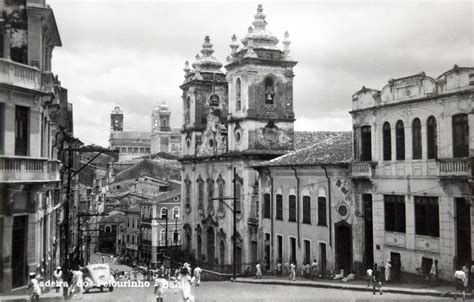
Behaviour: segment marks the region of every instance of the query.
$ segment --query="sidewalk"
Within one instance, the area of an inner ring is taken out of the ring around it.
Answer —
[[[280,285],[328,288],[361,291],[372,291],[372,287],[367,287],[367,281],[363,280],[358,280],[347,282],[336,280],[319,279],[314,281],[297,276],[296,281],[289,281],[288,277],[270,276],[263,276],[262,279],[255,279],[255,277],[243,278],[236,278],[235,282],[259,284]],[[443,286],[431,287],[426,284],[402,283],[400,284],[394,284],[384,285],[382,289],[384,293],[392,293],[441,297],[453,297],[455,286]],[[474,295],[470,293],[466,293],[466,299],[474,298]],[[458,298],[460,298],[460,293],[458,293]]]
[[[55,290],[47,293],[42,294],[40,297],[40,301],[63,301],[63,296],[61,291],[57,294]],[[18,295],[12,295],[2,296],[0,297],[0,301],[6,301],[10,302],[17,301],[30,301],[30,296],[26,294],[20,294]]]

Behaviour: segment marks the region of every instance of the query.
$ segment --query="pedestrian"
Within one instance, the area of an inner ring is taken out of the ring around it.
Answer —
[[[390,282],[391,278],[391,270],[392,266],[391,265],[391,261],[387,261],[387,264],[385,266],[385,282]]]
[[[435,260],[432,264],[429,275],[430,275],[430,286],[433,287],[437,285],[438,283],[438,267],[437,269],[438,264],[438,260]]]
[[[470,290],[471,292],[474,288],[474,262],[471,262],[470,272],[469,275],[470,286]]]
[[[62,271],[60,266],[58,266],[54,272],[53,275],[55,283],[56,292],[59,292],[61,284],[62,284]]]
[[[79,299],[80,298],[82,297],[83,291],[83,274],[82,269],[80,266],[79,269],[74,271],[73,272],[72,285],[69,290],[68,296],[77,295]]]
[[[469,284],[469,276],[470,270],[469,265],[467,262],[462,268],[463,272],[464,271],[466,279],[467,279],[467,282],[466,289]]]
[[[291,263],[289,266],[289,272],[290,272],[289,276],[289,280],[295,281],[296,275],[296,267],[294,263]]]
[[[187,268],[183,266],[179,272],[179,279],[182,296],[184,302],[194,301],[194,297],[191,294],[191,277]]]
[[[32,272],[29,275],[30,279],[28,285],[28,290],[30,294],[30,301],[39,301],[40,296],[41,294],[41,290],[38,279],[37,278],[36,273]]]
[[[277,272],[277,274],[281,276],[282,274],[282,266],[281,259],[277,264],[276,268]]]
[[[103,254],[101,258],[102,258],[102,263],[106,262],[105,261],[105,258]]]
[[[319,273],[319,267],[318,263],[316,259],[314,259],[312,265],[311,264],[312,278],[313,280],[318,277]]]
[[[376,288],[377,288],[381,296],[383,294],[381,278],[383,278],[383,276],[381,268],[376,265],[374,267],[374,271],[372,275],[372,281],[373,291],[373,295],[375,295],[375,292]]]
[[[202,270],[201,268],[197,266],[194,270],[195,286],[200,286],[200,282],[201,278]]]
[[[366,272],[367,276],[367,283],[369,289],[370,287],[370,283],[372,278],[373,272],[372,268],[368,268]]]
[[[456,272],[455,270],[454,278],[456,289],[455,293],[454,294],[454,300],[458,299],[457,298],[457,293],[458,291],[462,291],[463,300],[465,300],[465,289],[467,285],[467,280],[465,274],[465,272],[461,269],[463,268],[459,268]]]
[[[155,281],[155,286],[154,293],[156,298],[156,302],[163,302],[164,296],[164,290],[167,281],[164,279],[164,275],[162,273],[160,274],[159,274]]]
[[[308,262],[305,266],[305,277],[308,278],[310,277],[311,271],[311,267],[309,263]]]
[[[262,277],[261,265],[258,263],[257,262],[256,269],[256,274],[255,278],[257,279],[261,279]]]

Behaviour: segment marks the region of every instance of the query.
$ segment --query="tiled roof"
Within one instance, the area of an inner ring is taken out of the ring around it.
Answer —
[[[180,171],[180,164],[176,160],[154,159],[156,160],[147,159],[143,159],[131,167],[130,167],[122,171],[115,176],[114,181],[115,182],[128,179],[135,179],[141,176],[149,176],[158,179],[163,179],[163,177],[174,179],[179,179]]]
[[[294,134],[294,148],[295,150],[299,150],[305,148],[332,137],[342,134],[343,132],[320,131],[295,131]]]
[[[338,164],[350,162],[352,157],[352,132],[338,132],[337,135],[330,135],[325,139],[311,146],[298,150],[289,153],[271,160],[257,164],[256,166],[298,166],[305,165]]]

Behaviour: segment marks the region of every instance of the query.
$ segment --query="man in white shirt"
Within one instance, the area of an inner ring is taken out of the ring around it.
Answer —
[[[457,298],[457,291],[462,291],[463,296],[463,300],[465,300],[465,290],[467,283],[467,279],[464,271],[461,268],[456,271],[455,270],[454,278],[456,285],[456,290],[454,294],[454,300],[458,299]]]

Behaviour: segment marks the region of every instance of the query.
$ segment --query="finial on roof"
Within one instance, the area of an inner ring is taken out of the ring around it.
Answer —
[[[222,73],[220,69],[222,65],[217,58],[213,56],[214,51],[213,49],[213,45],[211,42],[210,38],[207,34],[204,39],[204,43],[202,44],[201,55],[197,54],[195,62],[194,61],[192,65],[195,71],[200,71]]]
[[[257,8],[257,13],[254,17],[255,19],[252,24],[253,24],[256,29],[265,29],[267,23],[265,20],[266,16],[263,12],[263,8],[262,4],[259,4]]]
[[[251,26],[248,27],[248,31],[249,35],[251,33],[253,33],[253,27]]]
[[[232,51],[232,54],[235,54],[239,46],[239,43],[237,42],[237,38],[235,34],[233,34],[231,38],[231,42],[232,41],[230,45],[229,45]]]
[[[185,75],[188,75],[190,72],[191,68],[189,66],[189,61],[186,60],[185,63],[185,68],[184,66],[183,70],[185,73]]]
[[[284,46],[284,50],[283,50],[285,57],[288,57],[290,50],[289,51],[289,46],[291,43],[291,41],[289,39],[289,35],[288,31],[285,31],[284,36],[284,38],[282,42]]]

